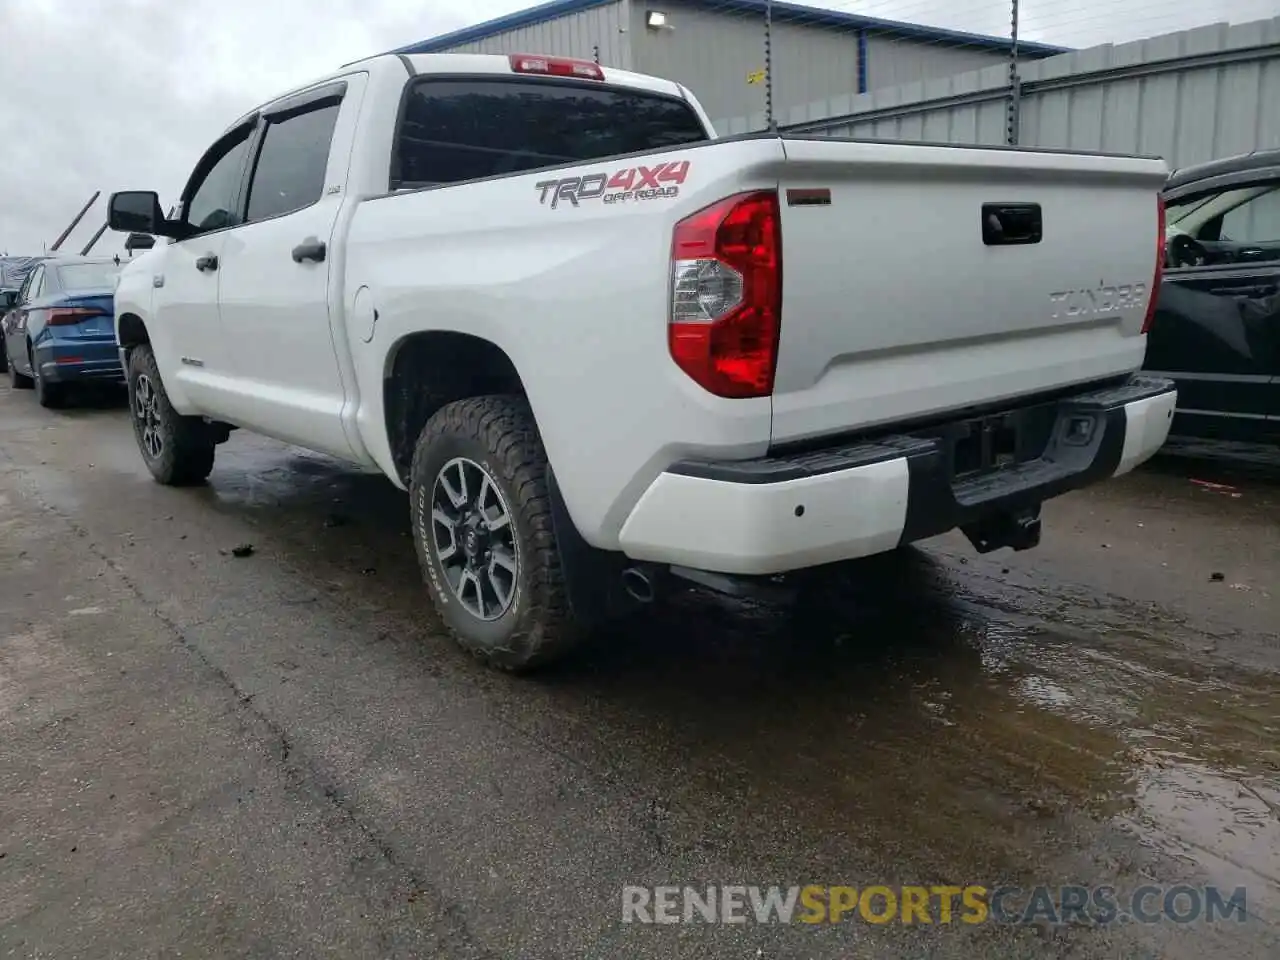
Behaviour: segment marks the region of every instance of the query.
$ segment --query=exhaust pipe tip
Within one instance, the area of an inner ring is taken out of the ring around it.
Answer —
[[[638,602],[645,604],[651,603],[655,597],[655,589],[652,579],[646,571],[636,566],[625,569],[622,575],[623,586],[628,595]]]

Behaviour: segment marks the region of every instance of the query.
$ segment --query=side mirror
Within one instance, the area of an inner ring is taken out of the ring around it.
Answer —
[[[7,290],[0,293],[0,311],[8,311],[16,306],[19,291],[15,290]]]
[[[127,236],[124,246],[126,250],[131,253],[137,250],[148,250],[153,248],[155,244],[155,238],[149,234],[133,232]]]
[[[111,194],[108,209],[108,225],[111,229],[123,232],[168,236],[170,224],[165,218],[156,192],[151,191],[124,191]]]

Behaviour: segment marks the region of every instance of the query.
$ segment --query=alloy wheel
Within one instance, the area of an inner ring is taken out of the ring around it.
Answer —
[[[459,457],[449,461],[439,470],[433,486],[431,504],[432,546],[454,596],[469,613],[483,621],[496,620],[509,610],[516,594],[519,570],[519,552],[512,516],[501,490],[485,468],[469,458]]]
[[[157,394],[148,375],[140,374],[135,380],[133,409],[140,426],[140,436],[143,449],[149,458],[157,459],[162,455],[164,445],[160,427],[160,417],[157,407]]]

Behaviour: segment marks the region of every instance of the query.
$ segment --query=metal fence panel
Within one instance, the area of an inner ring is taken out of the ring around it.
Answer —
[[[1174,168],[1254,150],[1280,147],[1280,22],[1279,18],[1238,25],[1218,24],[1120,45],[1105,45],[1019,65],[1022,82],[1018,138],[1022,145],[1161,156]],[[781,130],[828,136],[996,145],[1006,142],[1008,70],[995,66],[942,79],[914,83],[819,101],[793,111]],[[764,129],[763,118],[740,117],[716,122],[723,134]]]

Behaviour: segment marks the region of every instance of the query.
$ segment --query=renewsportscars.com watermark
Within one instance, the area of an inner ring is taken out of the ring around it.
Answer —
[[[935,885],[931,886],[845,886],[841,885],[769,886],[625,886],[622,891],[622,920],[627,923],[826,924],[861,922],[872,924],[1052,924],[1178,923],[1246,921],[1246,888],[1227,890],[1211,887],[1145,885],[1123,895],[1113,886],[1037,886],[1033,888]]]

